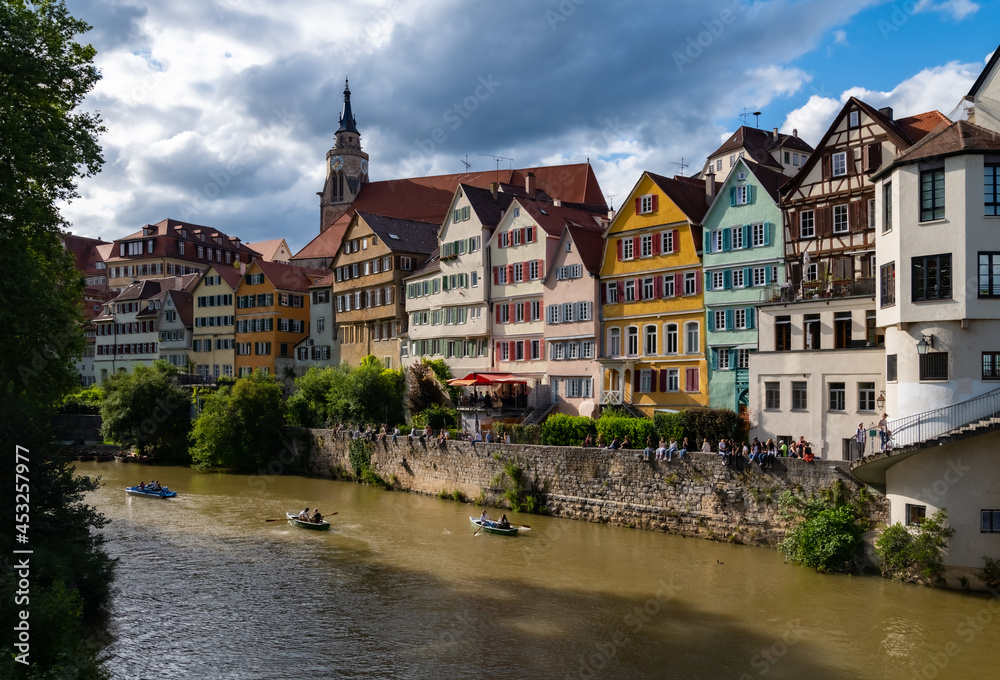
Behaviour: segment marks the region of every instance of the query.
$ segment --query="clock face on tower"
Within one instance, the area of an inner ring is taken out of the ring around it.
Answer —
[[[363,159],[360,166],[362,174],[366,174],[368,170],[368,162],[364,160]]]
[[[330,161],[331,168],[336,171],[342,170],[344,164],[342,156],[337,156],[333,156]]]

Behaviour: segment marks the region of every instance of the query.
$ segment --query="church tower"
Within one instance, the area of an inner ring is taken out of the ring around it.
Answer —
[[[352,110],[349,86],[345,78],[344,102],[334,145],[326,154],[326,179],[323,190],[319,195],[321,199],[321,233],[348,210],[360,191],[363,184],[368,183],[368,154],[361,149],[360,136]]]

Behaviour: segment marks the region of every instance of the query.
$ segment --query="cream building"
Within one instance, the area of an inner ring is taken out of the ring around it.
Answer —
[[[235,292],[240,282],[241,270],[235,267],[211,266],[203,274],[193,292],[192,360],[195,364],[195,372],[205,378],[233,377],[235,361]]]

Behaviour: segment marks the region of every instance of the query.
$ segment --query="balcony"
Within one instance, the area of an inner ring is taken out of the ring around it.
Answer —
[[[876,291],[876,286],[874,277],[864,277],[853,279],[829,279],[822,281],[803,281],[797,287],[789,284],[770,284],[761,292],[760,299],[761,304],[776,303],[786,303],[819,299],[851,297],[865,297],[874,298]]]

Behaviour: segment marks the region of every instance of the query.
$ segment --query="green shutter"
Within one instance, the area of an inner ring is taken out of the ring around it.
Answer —
[[[715,331],[714,324],[714,313],[712,309],[708,309],[706,315],[706,324],[709,331]]]
[[[748,307],[745,309],[746,319],[746,325],[748,329],[754,329],[754,315],[755,307]]]
[[[755,186],[748,184],[746,188],[747,190],[747,204],[751,204],[754,202],[755,194]]]
[[[717,368],[717,356],[718,350],[713,349],[710,353],[710,357],[711,369],[714,370]]]
[[[772,224],[767,221],[764,225],[764,245],[768,247],[771,243],[771,236]]]
[[[736,203],[736,188],[731,186],[730,191],[730,205],[735,207]]]
[[[743,248],[747,249],[751,248],[750,232],[751,230],[750,225],[742,225],[743,235]]]
[[[725,322],[727,330],[732,330],[734,327],[734,313],[733,309],[725,309]]]
[[[723,229],[723,250],[727,251],[731,250],[731,235],[729,229]]]
[[[724,289],[732,289],[732,274],[731,270],[724,270]]]

